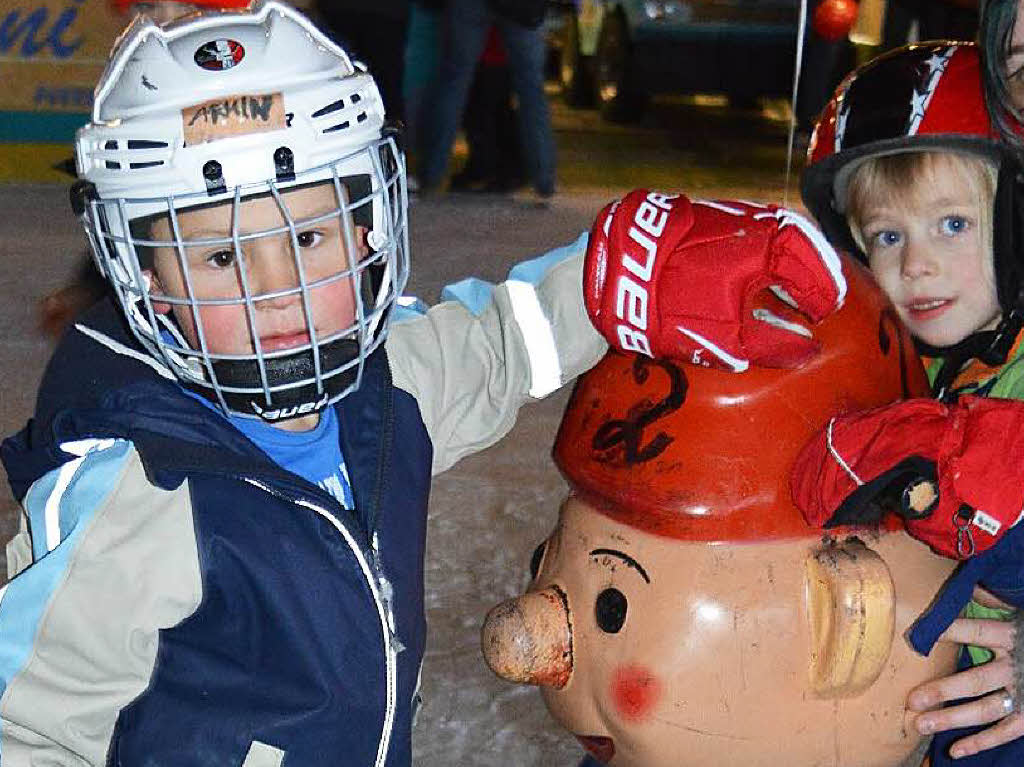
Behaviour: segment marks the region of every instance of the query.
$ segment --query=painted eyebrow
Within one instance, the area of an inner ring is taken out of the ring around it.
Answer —
[[[591,551],[590,556],[608,555],[616,557],[620,559],[628,566],[636,570],[642,576],[646,583],[650,584],[651,580],[642,565],[630,556],[617,550],[604,548],[599,548]]]

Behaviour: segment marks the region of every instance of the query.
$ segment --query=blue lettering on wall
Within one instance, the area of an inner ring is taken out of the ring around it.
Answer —
[[[93,94],[92,89],[85,87],[38,85],[35,91],[34,102],[37,106],[50,107],[77,108],[88,108],[92,106]]]
[[[51,20],[50,9],[42,6],[28,12],[19,9],[8,12],[0,21],[0,53],[8,53],[15,52],[22,57],[31,58],[42,52],[47,52],[55,58],[64,59],[70,58],[83,42],[81,35],[68,40],[70,28],[78,18],[79,8],[86,0],[72,0],[73,5],[67,7]]]

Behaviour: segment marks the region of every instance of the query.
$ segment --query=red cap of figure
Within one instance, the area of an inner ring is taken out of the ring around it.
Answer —
[[[578,382],[562,420],[554,449],[554,459],[574,491],[595,508],[620,522],[658,535],[697,541],[771,540],[821,536],[821,529],[809,527],[790,498],[789,470],[802,446],[837,413],[880,405],[911,396],[928,396],[928,383],[908,333],[868,272],[852,259],[843,257],[849,292],[841,309],[812,328],[821,353],[798,369],[754,369],[737,374],[612,351]],[[791,321],[801,320],[773,297],[764,298],[771,310]],[[901,524],[891,517],[889,527],[897,530]]]

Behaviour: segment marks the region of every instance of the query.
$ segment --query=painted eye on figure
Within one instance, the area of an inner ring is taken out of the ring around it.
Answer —
[[[620,591],[614,588],[607,588],[598,594],[595,605],[595,616],[598,627],[604,632],[612,634],[618,633],[624,624],[627,612],[627,599]]]
[[[547,541],[542,541],[535,549],[531,557],[529,568],[532,581],[537,578],[547,545]]]

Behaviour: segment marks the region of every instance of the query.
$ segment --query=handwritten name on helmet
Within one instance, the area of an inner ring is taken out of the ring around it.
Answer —
[[[637,245],[639,249],[623,248],[618,255],[625,270],[615,285],[615,313],[619,323],[616,328],[620,346],[624,350],[637,352],[654,357],[647,333],[649,325],[649,287],[657,258],[659,241],[664,232],[672,202],[681,195],[650,191],[637,209],[628,232],[629,240]],[[611,220],[610,215],[605,222],[606,228]]]

